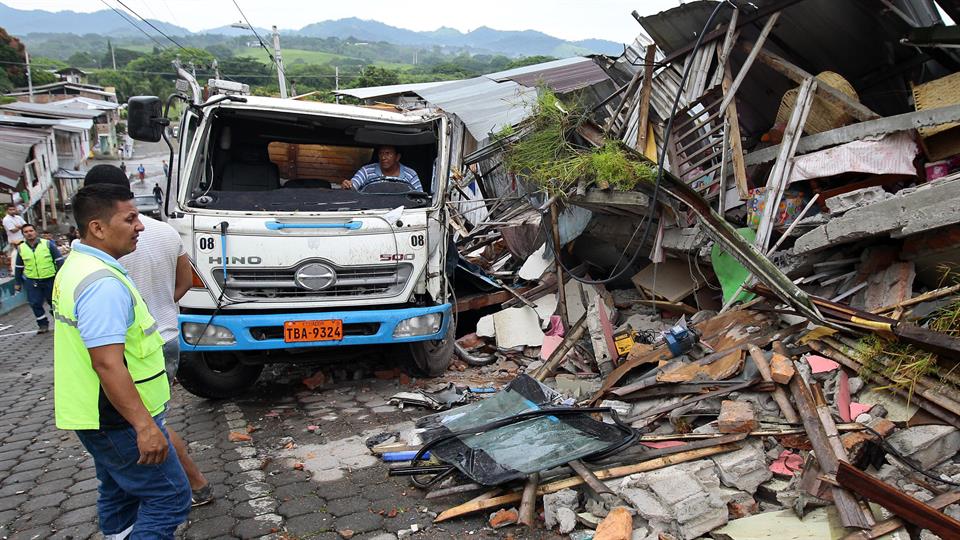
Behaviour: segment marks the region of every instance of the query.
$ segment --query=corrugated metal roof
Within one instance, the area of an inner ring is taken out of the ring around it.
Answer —
[[[77,131],[92,129],[93,124],[92,120],[84,119],[69,119],[37,118],[0,114],[0,125],[36,126],[45,127],[54,127],[54,129],[60,129],[70,131]]]
[[[407,93],[415,93],[419,90],[433,87],[458,81],[436,81],[434,82],[401,84],[339,90],[333,93],[354,97],[358,99],[370,99],[379,98]]]
[[[58,118],[69,118],[92,119],[105,114],[105,111],[99,110],[92,110],[59,106],[54,103],[40,104],[42,103],[31,103],[17,102],[4,105],[0,105],[0,109],[24,114]]]
[[[84,108],[94,110],[116,110],[121,106],[116,103],[104,100],[100,100],[79,96],[50,103],[57,104],[65,107],[78,108]]]
[[[558,93],[566,93],[609,80],[607,75],[591,58],[575,57],[526,67],[488,75],[485,77],[498,81],[511,80],[524,86],[533,87],[543,84]]]
[[[45,142],[50,133],[41,130],[16,127],[0,126],[0,183],[12,187],[16,187],[30,151],[33,146]]]
[[[458,116],[471,134],[478,141],[484,141],[489,135],[508,125],[516,124],[528,116],[536,99],[537,90],[511,81],[495,82],[485,76],[419,90],[417,93],[432,105]]]

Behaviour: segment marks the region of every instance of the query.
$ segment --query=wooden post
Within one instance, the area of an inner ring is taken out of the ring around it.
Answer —
[[[650,103],[653,81],[654,62],[655,58],[656,48],[656,44],[652,44],[647,47],[645,58],[644,77],[641,93],[636,146],[635,147],[640,153],[645,154],[645,149],[647,145],[647,137],[649,117]]]
[[[801,85],[793,111],[785,129],[780,153],[768,179],[766,187],[764,209],[758,226],[755,244],[759,251],[766,252],[773,230],[778,207],[788,183],[793,157],[809,112],[812,107],[814,94],[817,84],[816,79],[810,78]]]
[[[749,190],[746,176],[744,154],[742,146],[742,139],[740,131],[737,108],[735,100],[731,100],[724,113],[729,127],[729,141],[732,157],[732,167],[735,180],[739,195],[741,200],[746,200],[749,196]],[[728,64],[724,68],[724,75],[722,83],[722,88],[725,95],[729,92],[732,85],[730,68]],[[724,198],[726,193],[721,193],[719,197]]]
[[[556,200],[550,206],[551,225],[557,278],[558,296],[558,312],[565,329],[569,327],[569,320],[568,316],[565,292],[565,281],[563,278],[563,267],[561,261],[562,254],[561,250],[559,226],[559,212],[557,206],[558,204]]]
[[[756,42],[733,82],[731,84],[731,89],[729,93],[725,94],[724,99],[719,109],[720,111],[724,111],[733,99],[738,88],[745,78],[750,68],[760,52],[765,41],[779,18],[780,13],[779,11],[770,16],[763,28]]]
[[[533,378],[539,381],[546,379],[552,372],[562,362],[566,355],[573,347],[583,334],[586,329],[586,314],[584,314],[571,329],[569,327],[563,341],[551,355],[543,366],[542,366],[533,374]]]
[[[537,490],[540,478],[540,473],[533,473],[528,478],[522,494],[518,523],[530,527],[534,527],[536,523],[536,510]]]

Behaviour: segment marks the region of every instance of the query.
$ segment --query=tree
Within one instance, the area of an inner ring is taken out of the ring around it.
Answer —
[[[355,79],[353,84],[344,86],[355,88],[400,84],[400,71],[392,69],[369,65],[364,68],[357,79]]]
[[[220,61],[221,65],[226,59],[233,58],[234,56],[233,50],[229,47],[219,44],[215,44],[204,47],[204,49]]]
[[[73,54],[67,59],[67,63],[72,67],[83,68],[95,68],[100,67],[99,61],[91,54],[85,51],[81,51]],[[110,65],[109,60],[105,65]]]
[[[22,86],[26,84],[25,69],[25,48],[20,41],[7,33],[5,29],[0,28],[0,60],[2,68],[0,70],[3,74],[0,78],[0,90],[7,92],[12,88],[18,86]]]
[[[114,47],[113,54],[116,60],[116,67],[119,69],[124,67],[134,60],[144,56],[144,53],[129,49],[120,48]],[[107,68],[112,68],[113,64],[113,56],[112,58],[109,48],[100,61],[100,67]]]

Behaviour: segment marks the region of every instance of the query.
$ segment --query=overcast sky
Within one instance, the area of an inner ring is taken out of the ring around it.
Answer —
[[[679,5],[678,0],[491,0],[469,1],[445,0],[337,0],[236,0],[253,25],[264,27],[275,25],[281,28],[298,29],[312,22],[350,17],[376,20],[395,26],[419,31],[436,29],[442,25],[466,32],[484,25],[499,30],[537,30],[567,40],[598,38],[627,43],[631,42],[639,32],[640,27],[630,14],[635,8],[642,15],[648,15]],[[240,16],[231,0],[122,0],[143,17],[165,21],[196,31],[238,22]],[[88,12],[107,9],[102,0],[1,0],[4,4],[18,9],[65,10]],[[120,8],[117,0],[105,0],[115,7]]]

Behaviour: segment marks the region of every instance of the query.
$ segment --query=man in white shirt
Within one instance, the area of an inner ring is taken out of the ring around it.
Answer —
[[[139,291],[151,315],[157,322],[159,332],[165,343],[163,348],[168,378],[172,382],[177,371],[179,360],[179,344],[178,307],[176,303],[191,287],[192,275],[189,259],[183,247],[179,234],[168,224],[140,214],[139,218],[144,227],[139,236],[138,246],[136,250],[118,259]],[[188,454],[185,442],[175,431],[168,426],[169,435],[193,490],[193,506],[210,503],[213,499],[209,483]],[[85,176],[84,186],[105,183],[120,185],[129,188],[129,182],[125,174],[116,166],[103,164],[92,167]]]
[[[3,218],[2,221],[10,247],[11,259],[10,269],[11,275],[14,271],[16,254],[19,245],[25,240],[21,229],[25,224],[25,220],[19,215],[19,211],[15,205],[11,204],[6,207],[6,214]]]

